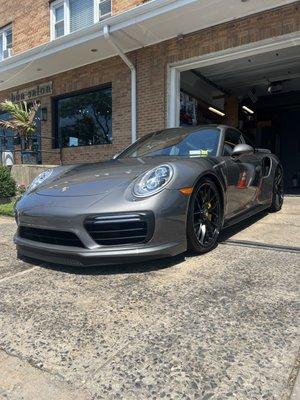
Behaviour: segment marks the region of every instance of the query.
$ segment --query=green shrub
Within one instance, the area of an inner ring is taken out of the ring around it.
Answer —
[[[14,216],[14,209],[15,201],[13,201],[6,204],[0,204],[0,216],[3,215],[10,216]]]
[[[16,192],[16,183],[10,174],[10,170],[6,167],[0,166],[0,198],[4,198],[11,197],[15,196]]]

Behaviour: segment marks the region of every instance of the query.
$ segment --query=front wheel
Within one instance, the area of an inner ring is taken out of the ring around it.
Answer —
[[[284,194],[283,174],[283,170],[281,166],[279,164],[276,169],[274,178],[273,187],[272,202],[270,207],[270,211],[276,212],[281,210],[283,204]]]
[[[189,207],[187,219],[187,234],[188,250],[201,254],[210,251],[216,244],[222,224],[222,206],[219,192],[214,182],[208,178],[202,178],[197,185],[191,197]]]

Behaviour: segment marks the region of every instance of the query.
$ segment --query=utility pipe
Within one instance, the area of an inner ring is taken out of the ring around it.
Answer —
[[[119,46],[114,39],[110,33],[109,25],[104,25],[103,32],[105,39],[109,40],[112,46],[114,47],[118,54],[127,65],[131,72],[131,140],[133,144],[137,139],[137,78],[136,69],[134,65]]]

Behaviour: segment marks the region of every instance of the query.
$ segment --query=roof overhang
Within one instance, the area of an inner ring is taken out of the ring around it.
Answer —
[[[57,74],[69,70],[115,56],[116,52],[110,43],[104,38],[103,29],[105,25],[109,25],[111,33],[126,53],[131,51],[170,39],[182,34],[184,35],[205,28],[294,2],[294,0],[253,0],[244,2],[239,0],[191,0],[152,0],[128,11],[112,17],[79,31],[70,34],[58,39],[39,46],[0,62],[0,91]],[[98,51],[90,51],[94,48]]]

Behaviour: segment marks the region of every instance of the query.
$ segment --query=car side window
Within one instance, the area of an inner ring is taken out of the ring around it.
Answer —
[[[225,136],[223,150],[223,155],[226,156],[230,156],[235,146],[244,142],[242,135],[239,131],[232,129],[227,129],[225,133]]]

